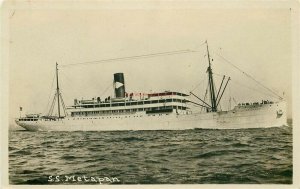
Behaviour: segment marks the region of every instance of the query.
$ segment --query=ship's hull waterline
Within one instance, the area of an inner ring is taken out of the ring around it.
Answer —
[[[278,127],[287,125],[286,120],[287,120],[286,113],[286,103],[282,101],[282,102],[271,104],[265,104],[254,107],[241,107],[228,111],[201,113],[197,113],[177,115],[176,113],[164,114],[146,114],[138,113],[123,115],[96,116],[68,117],[54,121],[46,121],[42,119],[35,121],[22,121],[16,120],[16,123],[27,130],[34,131],[106,131],[129,130],[174,130],[197,129],[235,129],[258,128]]]

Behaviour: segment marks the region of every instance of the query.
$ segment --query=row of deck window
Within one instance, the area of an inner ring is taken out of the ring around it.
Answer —
[[[123,116],[125,117],[119,116],[108,116],[102,117],[86,118],[73,118],[73,120],[83,120],[88,119],[86,120],[91,119],[113,119],[122,118],[120,119],[127,118],[139,118],[144,116],[142,115],[138,115],[140,116]],[[156,114],[158,115],[154,114],[148,114],[148,116],[159,116],[170,115],[168,114]]]
[[[171,102],[176,102],[185,103],[186,101],[187,100],[175,99],[161,99],[161,100],[143,101],[129,101],[125,103],[126,102],[121,102],[115,103],[117,102],[108,103],[88,105],[83,105],[73,106],[76,108],[90,108],[107,107],[125,106],[141,105],[146,104],[162,103]]]
[[[19,121],[37,121],[39,119],[35,119],[25,118],[20,118]]]
[[[116,116],[109,116],[111,117],[105,116],[107,117],[103,117],[99,118],[101,117],[97,118],[99,117],[89,118],[76,118],[79,119],[105,119],[118,118],[122,118],[124,117]],[[137,118],[144,117],[141,115],[138,115],[134,116],[126,116],[123,118],[130,118],[132,117]],[[36,119],[19,119],[19,121],[39,121]],[[46,121],[59,121],[59,119],[43,119]],[[157,116],[170,115],[168,113],[166,114],[158,114]],[[157,115],[153,114],[148,114],[148,116],[155,116]],[[75,120],[75,118],[72,119]]]
[[[186,107],[180,106],[163,106],[163,107],[145,108],[128,109],[116,110],[111,110],[95,111],[91,111],[73,112],[72,111],[71,116],[88,116],[92,115],[107,114],[125,114],[138,112],[145,111],[163,110],[173,109],[186,110]]]

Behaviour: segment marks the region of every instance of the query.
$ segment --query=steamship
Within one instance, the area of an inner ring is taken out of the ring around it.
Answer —
[[[165,91],[158,93],[141,93],[137,94],[133,93],[127,93],[125,89],[125,81],[123,73],[115,73],[113,78],[114,93],[114,97],[109,96],[103,100],[99,97],[87,100],[79,100],[75,99],[73,105],[65,107],[59,88],[58,71],[58,65],[56,62],[56,92],[48,115],[31,114],[24,117],[16,118],[16,123],[27,130],[34,131],[104,131],[127,130],[173,130],[196,129],[236,129],[257,128],[278,127],[286,125],[286,103],[280,98],[276,102],[265,100],[260,102],[244,103],[240,103],[229,110],[221,110],[219,105],[230,78],[225,79],[225,75],[217,91],[215,87],[210,57],[207,43],[206,41],[207,48],[208,66],[207,70],[208,80],[209,97],[205,100],[193,93],[187,94],[176,91]],[[58,115],[52,115],[54,104],[57,105],[57,111]],[[202,111],[194,111],[193,106],[200,106]],[[200,102],[191,101],[191,96],[196,97]]]

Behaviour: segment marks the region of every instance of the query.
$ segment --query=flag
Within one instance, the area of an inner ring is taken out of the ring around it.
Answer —
[[[22,111],[22,107],[20,107],[20,111]]]

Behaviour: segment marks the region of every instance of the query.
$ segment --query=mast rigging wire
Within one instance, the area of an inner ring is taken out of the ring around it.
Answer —
[[[114,87],[110,84],[109,85],[101,94],[100,97],[102,97],[108,90],[109,89]]]
[[[199,50],[193,50],[188,49],[184,50],[172,51],[158,53],[154,53],[141,55],[124,57],[114,58],[110,59],[106,59],[95,61],[84,62],[76,63],[71,64],[61,65],[61,67],[66,67],[82,65],[93,64],[105,63],[109,62],[120,61],[134,60],[136,59],[149,58],[161,56],[167,56],[171,55],[178,54],[190,53],[199,52]],[[278,97],[281,99],[283,98],[280,96],[275,92],[258,81],[252,77],[252,76],[245,72],[241,69],[225,58],[219,54],[217,52],[213,51],[216,55],[235,68],[239,71],[262,87]],[[206,44],[206,42],[205,42],[198,46],[200,46]],[[196,89],[199,85],[197,85],[192,91]],[[106,92],[108,88],[104,91],[104,93]],[[202,83],[203,81],[199,82]]]
[[[207,94],[208,92],[208,87],[210,86],[207,85],[205,93],[203,100],[206,101]],[[203,105],[203,104],[202,103],[202,105]],[[201,109],[202,111],[202,108]]]
[[[191,90],[189,91],[192,92],[198,88],[206,78],[204,78]]]
[[[275,95],[280,99],[282,99],[282,97],[280,96],[275,92],[261,83],[255,79],[250,75],[244,71],[242,70],[231,62],[216,52],[214,50],[213,52],[227,63],[234,67],[235,68],[239,71],[243,73],[246,76],[251,79],[258,84],[267,90]]]
[[[51,95],[52,97],[52,90],[55,77],[55,73],[52,80],[52,82],[49,95],[47,104],[46,108],[44,112],[47,112],[49,106]]]
[[[48,113],[48,116],[51,116],[53,112],[54,107],[56,100],[57,95],[55,92],[55,95],[54,95],[52,103]]]
[[[67,116],[66,107],[63,100],[62,95],[60,92],[59,94],[61,98],[62,106],[63,104],[63,109],[65,116]]]
[[[133,56],[123,57],[118,58],[106,59],[95,61],[84,62],[76,63],[71,64],[61,65],[61,67],[67,67],[79,65],[96,64],[109,62],[120,61],[132,60],[137,59],[146,58],[150,58],[160,56],[167,56],[176,54],[180,54],[189,53],[197,52],[199,51],[189,50],[191,49],[188,49],[184,50],[172,51],[166,52],[156,53]]]
[[[270,93],[267,91],[262,91],[249,86],[247,86],[238,82],[238,81],[231,78],[231,83],[235,84],[241,87],[245,88],[249,90],[254,91],[260,94],[274,98],[277,98],[277,96],[273,95],[275,94]],[[215,73],[214,74],[214,75],[219,77],[224,76],[216,73]]]

